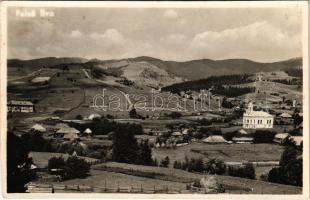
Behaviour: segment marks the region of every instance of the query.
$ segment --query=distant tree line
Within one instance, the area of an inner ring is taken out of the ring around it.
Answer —
[[[250,79],[250,75],[245,74],[247,75],[232,75],[216,76],[212,76],[208,78],[204,79],[182,82],[183,83],[178,83],[168,86],[162,88],[162,91],[170,91],[174,93],[178,93],[182,91],[192,90],[195,91],[199,91],[203,89],[208,89],[213,87],[216,89],[212,92],[216,94],[218,94],[219,93],[215,92],[216,90],[223,93],[221,86],[226,85],[234,85],[247,83],[252,82],[254,81]]]
[[[240,166],[233,166],[235,167],[229,166],[227,167],[225,163],[221,160],[217,159],[211,159],[206,162],[204,162],[202,158],[193,158],[189,159],[186,155],[185,158],[184,162],[180,161],[175,161],[173,165],[174,168],[179,169],[180,169],[191,172],[197,172],[210,174],[225,175],[246,178],[251,179],[255,179],[255,171],[254,166],[250,163]]]
[[[286,69],[285,71],[289,76],[298,77],[302,79],[303,73],[303,72],[302,68],[289,68],[291,69]]]
[[[283,83],[281,84],[292,85],[296,85],[300,83],[297,78],[292,78],[294,79],[275,79],[271,80],[272,82]]]

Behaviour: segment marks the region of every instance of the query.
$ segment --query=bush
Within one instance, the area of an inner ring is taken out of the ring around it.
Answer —
[[[183,115],[179,112],[172,112],[169,116],[173,119],[177,119],[181,117]]]
[[[56,174],[61,174],[61,172],[59,172],[63,170],[64,170],[65,164],[65,159],[64,161],[63,157],[53,157],[49,159],[48,164],[48,168],[49,172],[50,172]],[[52,169],[60,169],[60,171],[55,172],[56,173],[52,172]]]
[[[272,131],[264,130],[258,130],[253,134],[254,142],[255,143],[273,143],[274,135],[275,137],[276,133]]]
[[[226,171],[226,167],[225,163],[221,160],[215,159],[210,159],[206,164],[206,171],[211,174],[224,174]]]
[[[77,156],[74,156],[70,157],[66,160],[64,170],[64,179],[79,178],[85,177],[89,172],[90,168],[90,164],[85,161],[84,159],[76,157]]]
[[[228,175],[238,177],[251,179],[255,179],[255,170],[253,164],[249,163],[248,163],[244,166],[239,167],[229,166],[228,171]]]
[[[165,158],[161,160],[160,165],[160,167],[164,167],[168,168],[170,161],[169,157],[167,155]]]

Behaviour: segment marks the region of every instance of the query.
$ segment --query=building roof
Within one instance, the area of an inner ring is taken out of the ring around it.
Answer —
[[[80,137],[76,134],[78,133],[74,133],[70,132],[72,133],[65,133],[63,138],[66,139],[76,139]]]
[[[172,136],[181,136],[183,134],[180,132],[174,132],[173,131]]]
[[[50,77],[37,77],[31,80],[32,83],[39,83],[43,82],[48,81],[52,78]]]
[[[291,118],[292,116],[288,113],[284,112],[286,113],[282,113],[280,116],[280,117],[287,118]]]
[[[300,146],[302,141],[303,141],[303,137],[301,136],[291,136],[291,138],[292,138],[295,143],[296,141],[296,145],[299,146]]]
[[[89,128],[88,128],[84,130],[84,133],[91,134],[92,132],[93,131]]]
[[[252,141],[255,139],[252,137],[239,137],[235,136],[235,138],[234,136],[232,140],[235,141]]]
[[[284,139],[290,136],[290,134],[288,133],[279,133],[275,135],[275,138],[280,139]]]
[[[26,105],[31,106],[34,104],[32,102],[28,101],[24,101],[14,100],[10,100],[9,102],[8,100],[8,105],[19,105],[21,106]]]
[[[223,136],[217,135],[214,135],[210,136],[202,140],[202,142],[209,143],[227,143],[227,140],[224,139]]]
[[[244,116],[257,117],[272,117],[272,115],[266,112],[262,111],[252,111],[250,112],[246,112],[245,111]]]
[[[243,135],[248,134],[244,129],[240,129],[238,132],[241,134],[245,134]]]
[[[60,133],[67,134],[69,133],[78,134],[81,132],[76,129],[71,127],[63,127],[59,129],[56,133]]]
[[[42,125],[38,124],[36,124],[32,126],[31,129],[37,131],[42,132],[46,132],[46,127],[45,129]]]
[[[89,115],[88,119],[91,120],[95,119],[96,118],[101,118],[101,115],[95,113],[90,115]]]

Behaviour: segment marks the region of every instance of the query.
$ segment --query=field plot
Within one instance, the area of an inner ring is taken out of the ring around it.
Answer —
[[[109,188],[126,187],[130,188],[130,187],[147,189],[150,190],[150,189],[167,188],[171,190],[179,190],[179,189],[183,190],[186,188],[186,184],[184,183],[154,179],[149,178],[130,175],[99,170],[91,170],[90,174],[91,175],[83,179],[76,179],[68,180],[61,183],[64,184],[76,184],[77,182],[82,185],[91,185],[99,188],[103,188],[106,186]]]
[[[176,160],[183,161],[185,156],[189,158],[193,157],[197,158],[201,157],[206,160],[213,158],[221,159],[225,162],[237,162],[248,161],[252,162],[259,161],[278,161],[280,158],[284,147],[274,144],[216,144],[216,145],[200,143],[201,142],[196,142],[190,144],[186,146],[180,147],[176,149],[154,149],[153,154],[158,159],[162,159],[168,155],[170,159],[170,163],[172,163]]]
[[[115,173],[115,172],[128,175],[133,175],[136,177],[145,177],[152,178],[152,181],[159,180],[172,182],[185,183],[189,183],[195,180],[200,180],[204,176],[211,176],[196,173],[192,173],[185,171],[171,168],[167,168],[147,166],[127,164],[123,163],[110,162],[106,163],[95,165],[91,168],[101,171],[107,171],[110,173]],[[294,194],[301,193],[301,188],[292,186],[277,184],[256,180],[247,179],[235,177],[218,175],[215,177],[219,183],[223,185],[226,189],[226,192],[233,193],[240,193],[263,194]],[[83,184],[90,184],[87,181]],[[180,185],[175,185],[176,188]],[[165,181],[164,184],[168,184]],[[150,186],[152,187],[152,183]]]
[[[30,156],[33,160],[33,163],[39,167],[42,168],[47,167],[48,163],[48,160],[53,157],[61,157],[61,156],[65,159],[70,156],[67,154],[60,153],[48,152],[33,152],[33,151],[29,153],[29,158]],[[88,162],[93,162],[98,161],[97,159],[86,157],[79,156],[77,157],[83,158]]]

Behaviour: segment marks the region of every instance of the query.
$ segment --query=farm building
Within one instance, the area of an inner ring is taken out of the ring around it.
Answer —
[[[172,135],[173,136],[177,137],[182,136],[182,133],[180,132],[173,132]]]
[[[224,139],[223,136],[217,135],[214,135],[210,136],[202,140],[202,142],[206,143],[215,144],[224,143],[228,143],[227,140]]]
[[[253,137],[241,137],[235,136],[237,137],[233,137],[232,141],[238,144],[253,143],[254,139]]]
[[[291,137],[296,144],[296,146],[301,146],[303,139],[303,137],[301,136],[291,136]]]
[[[37,77],[33,79],[32,78],[31,83],[40,84],[45,84],[49,82],[51,78],[52,77]]]
[[[94,113],[96,114],[93,114],[89,115],[88,120],[92,120],[96,118],[101,118],[101,115]]]
[[[41,133],[46,132],[46,127],[45,129],[42,125],[38,124],[36,124],[31,127],[31,131],[36,132],[40,132]]]
[[[247,135],[248,133],[243,129],[241,129],[237,132],[242,135]]]
[[[244,114],[243,115],[243,128],[246,129],[250,129],[269,128],[273,128],[273,120],[274,122],[273,116],[266,112],[262,111],[254,111],[253,108],[253,104],[254,103],[250,102],[248,108]]]
[[[56,133],[58,135],[63,136],[64,139],[71,140],[77,139],[79,138],[78,134],[80,134],[80,130],[79,132],[77,129],[70,127],[63,127],[59,129]]]
[[[84,130],[83,135],[86,136],[91,136],[92,134],[92,130],[89,128],[88,128]]]
[[[283,143],[285,139],[290,137],[290,134],[288,133],[280,133],[276,134],[273,141],[276,143],[282,144]]]
[[[34,105],[33,103],[29,101],[24,101],[12,100],[7,103],[8,111],[9,112],[22,112],[27,113],[34,112]]]
[[[293,120],[292,115],[291,115],[288,113],[285,112],[283,113],[282,114],[278,116],[278,118],[282,123],[289,124],[293,123]]]

